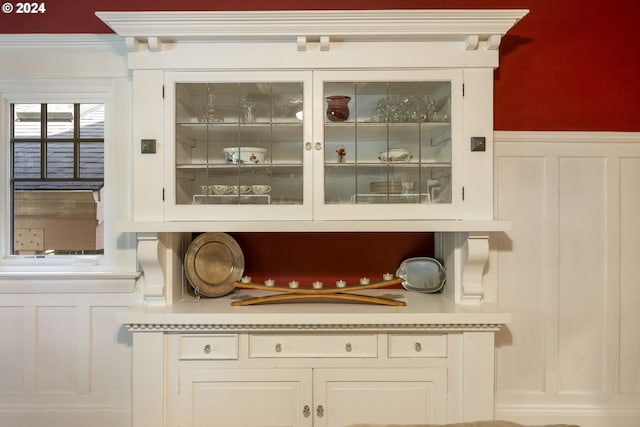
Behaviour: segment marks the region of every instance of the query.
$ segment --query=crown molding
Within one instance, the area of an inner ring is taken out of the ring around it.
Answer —
[[[114,34],[0,34],[0,51],[7,50],[55,49],[73,49],[92,52],[101,51],[109,51],[119,53],[126,53],[125,45],[120,37]]]
[[[190,12],[96,12],[97,16],[117,34],[127,39],[126,43],[130,50],[138,48],[138,43],[146,43],[151,51],[160,51],[162,43],[185,41],[242,40],[282,40],[304,45],[305,40],[324,40],[326,45],[330,40],[430,40],[463,41],[467,50],[476,50],[482,41],[489,50],[497,49],[501,37],[522,18],[527,14],[528,10],[519,9],[511,10],[366,10],[314,11]]]

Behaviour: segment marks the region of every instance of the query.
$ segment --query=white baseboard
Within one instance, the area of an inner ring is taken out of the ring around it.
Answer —
[[[15,427],[94,427],[131,427],[131,411],[123,409],[106,409],[102,407],[59,407],[55,408],[49,407],[22,407],[18,408],[0,408],[0,426]]]
[[[509,405],[496,405],[495,419],[507,420],[528,425],[539,425],[563,423],[585,427],[640,427],[640,407],[613,407],[602,405],[535,405],[525,404],[519,405],[511,404]]]

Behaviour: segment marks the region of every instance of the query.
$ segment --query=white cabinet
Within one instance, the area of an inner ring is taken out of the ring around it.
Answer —
[[[291,229],[290,220],[299,221],[295,229],[307,231],[352,230],[354,224],[340,225],[344,221],[359,221],[358,229],[379,231],[414,230],[472,231],[493,229],[493,83],[501,38],[528,12],[524,10],[368,10],[360,11],[168,12],[102,12],[97,15],[126,40],[133,89],[132,214],[123,231],[201,231],[205,230],[274,231]],[[336,108],[327,116],[329,99]],[[398,220],[415,222],[400,227]],[[349,115],[338,104],[345,103]]]
[[[295,304],[237,307],[230,302],[254,293],[244,291],[220,298],[183,301],[162,307],[146,305],[135,306],[120,314],[119,318],[133,333],[133,359],[134,427],[157,425],[189,427],[198,426],[253,426],[339,427],[364,422],[412,424],[449,423],[493,418],[494,362],[494,332],[511,319],[508,314],[497,312],[495,306],[456,305],[438,296],[400,291],[407,302],[406,308],[360,305],[356,311],[352,304]]]
[[[257,426],[311,426],[311,409],[312,393],[311,369],[242,369],[188,368],[181,370],[179,375],[180,389],[178,395],[178,411],[175,425],[183,427],[219,426],[231,427]]]
[[[462,152],[463,71],[459,70],[331,71],[307,71],[237,72],[166,72],[164,78],[165,140],[169,142],[165,158],[165,220],[233,220],[422,219],[457,219],[461,218],[463,177]]]
[[[230,427],[253,426],[292,426],[337,427],[360,423],[394,423],[419,424],[445,422],[448,418],[448,394],[447,335],[441,333],[413,335],[367,333],[316,333],[270,334],[251,333],[247,334],[182,334],[169,337],[169,375],[168,406],[173,410],[168,423],[188,427],[222,425]],[[397,357],[416,357],[411,364]]]
[[[314,394],[315,414],[314,427],[348,426],[356,423],[386,424],[433,424],[447,422],[447,377],[445,368],[416,368],[410,369],[388,368],[386,369],[322,369],[314,370]]]
[[[273,369],[186,368],[181,370],[179,376],[180,390],[178,396],[178,425],[187,427],[210,426],[242,427],[247,426],[292,426],[337,427],[360,423],[386,423],[419,424],[442,422],[446,419],[446,370],[442,369],[295,369],[291,368]]]

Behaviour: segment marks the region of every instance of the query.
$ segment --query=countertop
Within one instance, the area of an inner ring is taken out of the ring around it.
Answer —
[[[360,291],[359,294],[391,298],[405,301],[407,306],[395,307],[360,303],[324,302],[320,299],[310,302],[280,303],[244,306],[231,306],[232,302],[240,299],[268,295],[269,292],[253,290],[238,290],[221,298],[187,298],[172,305],[143,305],[133,306],[118,314],[118,321],[133,330],[183,331],[188,330],[251,331],[282,330],[367,330],[384,331],[407,330],[498,330],[502,325],[510,323],[512,315],[499,311],[495,304],[465,305],[453,303],[440,294],[424,294],[397,289]]]

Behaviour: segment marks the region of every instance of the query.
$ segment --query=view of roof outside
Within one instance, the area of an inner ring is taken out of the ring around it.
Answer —
[[[63,189],[96,190],[102,187],[104,174],[104,104],[79,104],[79,125],[78,134],[74,136],[74,104],[47,104],[46,143],[42,144],[41,104],[14,104],[13,165],[14,190],[58,190]],[[77,154],[78,169],[74,174],[74,163]],[[40,166],[44,159],[44,169]]]
[[[12,226],[13,238],[12,255],[94,255],[103,253],[103,195],[101,190],[104,184],[104,104],[12,104],[11,150],[12,158]]]

